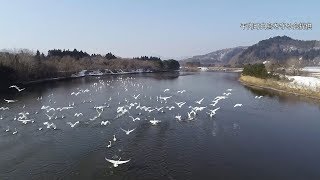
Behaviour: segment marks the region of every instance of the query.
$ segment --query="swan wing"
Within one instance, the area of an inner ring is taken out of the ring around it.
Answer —
[[[129,160],[123,161],[116,161],[118,165],[119,164],[124,164],[130,161],[130,158]]]

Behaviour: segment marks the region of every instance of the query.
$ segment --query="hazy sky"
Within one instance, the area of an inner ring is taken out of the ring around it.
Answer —
[[[19,0],[0,0],[0,49],[26,48],[45,52],[49,49],[57,48],[64,49],[75,49],[84,50],[90,53],[104,53],[111,52],[119,56],[126,57],[149,55],[171,58],[177,58],[207,53],[219,49],[244,45],[251,45],[263,39],[278,35],[287,35],[297,39],[310,40],[320,40],[320,0],[295,2],[291,0],[285,1],[275,0],[261,1],[263,0],[242,1],[236,0],[232,1],[196,0],[89,0]],[[240,24],[246,22],[311,22],[314,30],[306,31],[279,30],[275,31],[245,31],[240,29]]]

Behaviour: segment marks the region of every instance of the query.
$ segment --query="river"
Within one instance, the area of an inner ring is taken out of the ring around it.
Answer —
[[[237,81],[239,73],[207,72],[186,74],[173,73],[158,73],[88,77],[29,85],[21,93],[11,89],[8,93],[1,93],[1,99],[13,99],[19,101],[12,103],[1,102],[0,107],[10,109],[0,110],[0,179],[159,179],[241,179],[245,180],[256,179],[277,179],[281,180],[320,179],[320,109],[319,103],[292,96],[285,96],[246,87]],[[189,120],[187,114],[191,111],[191,107],[206,107]],[[130,161],[115,167],[104,158]],[[217,96],[223,96],[223,93],[229,93],[214,106],[210,105]],[[128,111],[119,117],[116,109],[121,106]],[[149,110],[164,107],[160,110],[146,111],[136,106],[150,106]],[[211,118],[206,112],[219,107],[215,115]],[[149,120],[155,119],[162,121],[153,126]],[[128,136],[122,129],[135,129]],[[174,102],[186,102],[180,109]],[[56,128],[47,128],[47,123],[54,123]],[[93,108],[98,106],[105,106],[103,111]],[[139,117],[139,121],[134,121],[128,116]],[[108,125],[101,125],[101,121],[110,121]],[[175,119],[176,115],[181,115],[182,121]],[[66,122],[75,123],[80,122],[73,127]],[[73,107],[65,110],[58,109],[63,107]],[[194,102],[203,99],[200,105]],[[24,125],[21,120],[30,120]],[[169,97],[166,101],[158,98]],[[243,104],[239,107],[234,107],[235,104]],[[112,140],[115,134],[116,141]],[[185,89],[183,93],[177,92]],[[108,148],[109,141],[112,146]],[[79,113],[79,117],[74,115]]]

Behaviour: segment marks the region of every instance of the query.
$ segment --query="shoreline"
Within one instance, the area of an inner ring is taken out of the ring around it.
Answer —
[[[263,79],[250,76],[245,76],[241,75],[239,79],[239,80],[243,85],[248,86],[254,88],[259,88],[261,89],[274,91],[287,94],[288,95],[302,96],[320,101],[320,93],[309,88],[303,88],[305,89],[291,87],[288,83],[289,82],[285,82],[269,79]]]
[[[243,68],[238,68],[222,67],[189,67],[183,66],[181,69],[182,71],[187,72],[223,72],[234,73],[238,73],[243,71]]]
[[[26,85],[42,83],[46,82],[57,81],[61,80],[74,79],[86,77],[93,76],[100,76],[115,75],[119,75],[134,74],[138,74],[155,73],[172,72],[181,72],[178,70],[174,70],[172,71],[143,71],[125,72],[107,73],[93,73],[78,75],[72,74],[71,76],[63,77],[48,78],[36,80],[24,82],[18,82],[21,84]],[[78,73],[80,73],[79,71]]]

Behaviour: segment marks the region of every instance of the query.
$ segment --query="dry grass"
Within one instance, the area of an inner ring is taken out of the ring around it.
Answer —
[[[311,88],[303,87],[296,87],[290,86],[290,82],[286,81],[280,81],[272,79],[262,79],[250,76],[241,76],[239,80],[246,85],[260,87],[262,88],[275,90],[297,95],[300,95],[312,98],[320,99],[320,91],[309,89]]]

